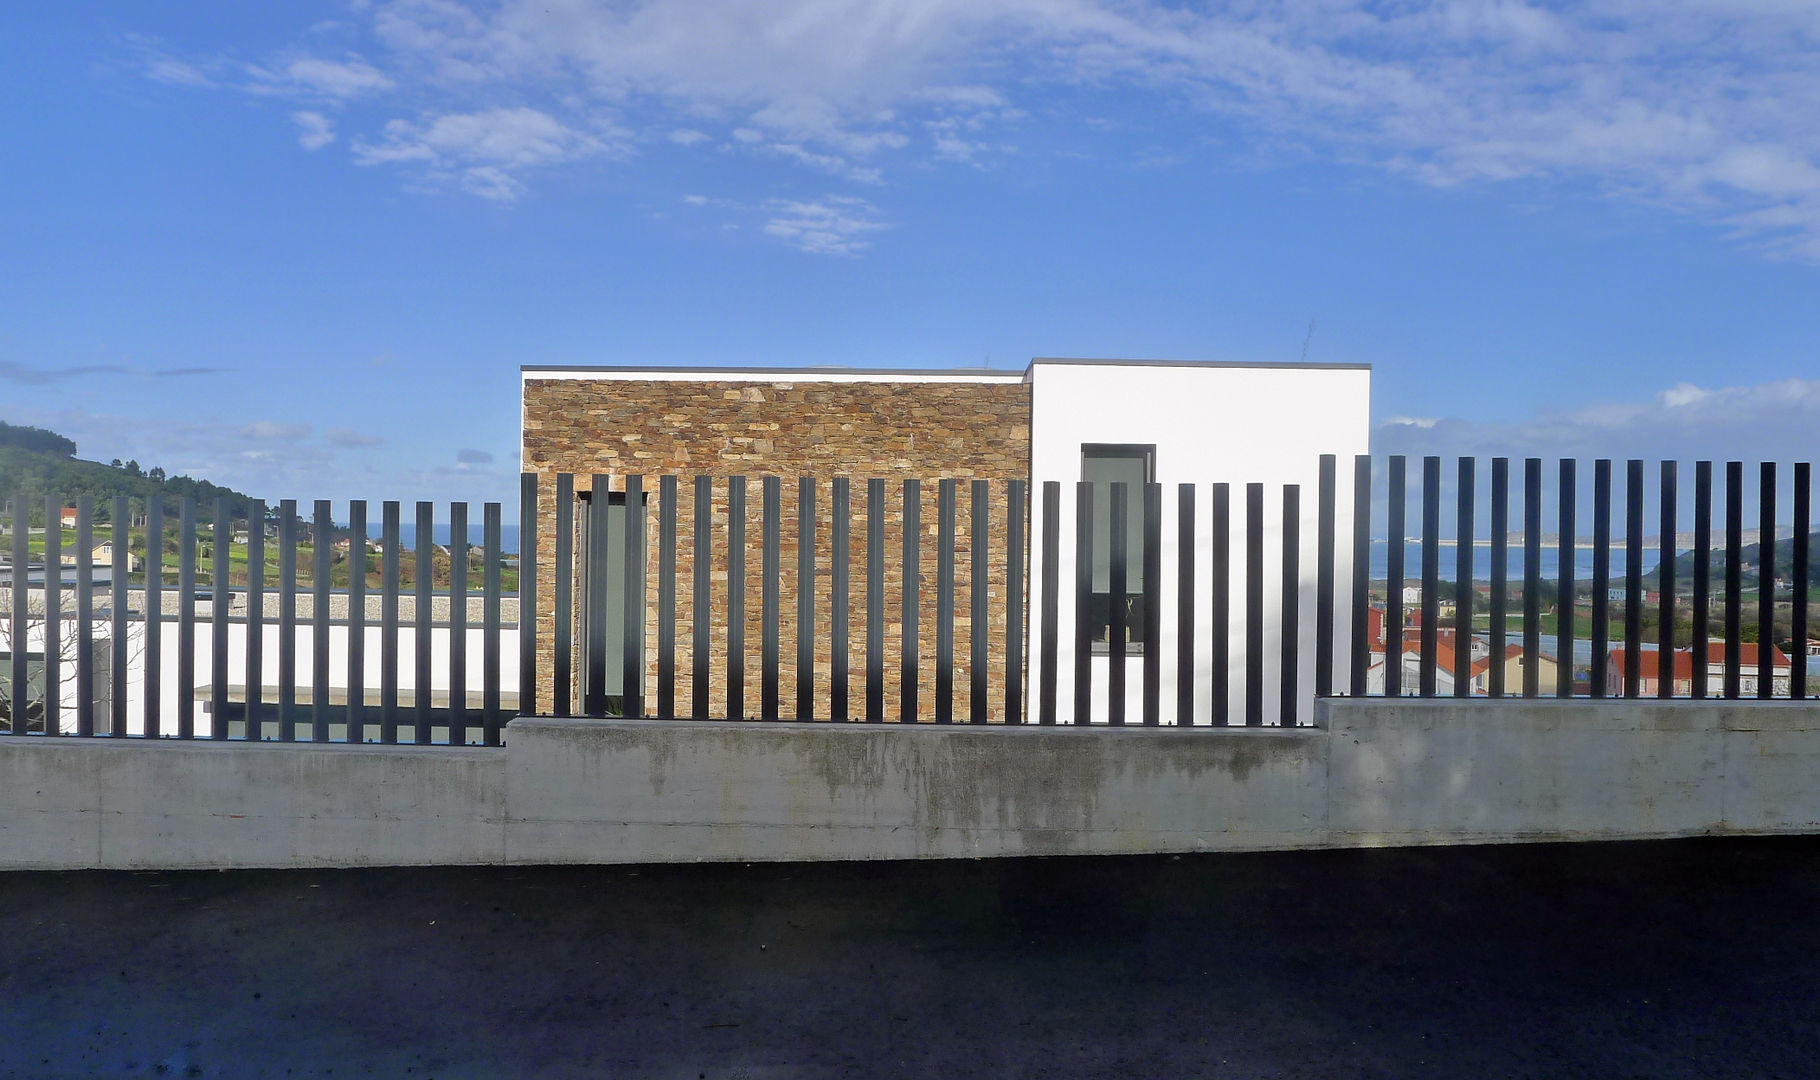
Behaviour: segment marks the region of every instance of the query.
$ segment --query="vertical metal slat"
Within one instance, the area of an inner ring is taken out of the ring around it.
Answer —
[[[1593,550],[1591,612],[1591,652],[1589,674],[1589,693],[1594,698],[1603,698],[1608,694],[1610,645],[1609,631],[1611,492],[1611,462],[1607,458],[1594,461]]]
[[[382,743],[389,745],[397,743],[399,711],[399,645],[400,621],[399,615],[401,507],[399,501],[384,501],[382,505],[380,718]]]
[[[1639,697],[1641,684],[1642,572],[1641,568],[1644,491],[1643,461],[1630,458],[1626,470],[1625,608],[1625,657],[1623,691],[1625,698]]]
[[[1211,668],[1211,724],[1221,728],[1230,724],[1230,630],[1231,554],[1230,485],[1225,482],[1212,485],[1209,512],[1211,534],[1210,575],[1211,596],[1209,629]]]
[[[1264,621],[1264,593],[1263,580],[1264,490],[1262,484],[1247,484],[1246,557],[1245,719],[1247,726],[1258,726],[1263,723]]]
[[[645,640],[647,605],[646,514],[642,475],[632,474],[625,477],[624,538],[623,554],[624,608],[621,615],[623,621],[622,678],[622,702],[621,715],[640,719],[647,715],[645,696]]]
[[[1127,578],[1130,493],[1127,484],[1115,482],[1108,485],[1110,502],[1109,557],[1108,694],[1108,723],[1117,726],[1125,723],[1129,583]]]
[[[1388,698],[1402,695],[1404,621],[1403,597],[1406,545],[1406,458],[1400,455],[1393,455],[1388,460],[1387,561],[1386,600],[1384,624],[1385,647],[1384,674],[1384,693]]]
[[[1572,697],[1573,682],[1575,626],[1577,611],[1576,560],[1576,460],[1568,458],[1560,460],[1557,499],[1558,534],[1557,551],[1557,665],[1555,696],[1559,698]]]
[[[329,741],[330,589],[333,521],[329,501],[318,500],[314,503],[311,630],[312,652],[311,681],[311,701],[312,741],[320,743]]]
[[[1438,581],[1441,459],[1436,456],[1425,456],[1423,463],[1422,576],[1420,647],[1418,675],[1418,694],[1426,698],[1435,696],[1437,683],[1439,604]]]
[[[296,708],[297,559],[296,500],[281,500],[279,530],[279,605],[278,740],[284,742],[295,742]]]
[[[413,618],[414,640],[414,666],[415,724],[413,742],[424,746],[432,741],[432,633],[434,549],[433,538],[433,504],[421,501],[415,507],[414,565],[415,591]]]
[[[1665,699],[1675,697],[1674,658],[1676,628],[1674,618],[1677,585],[1675,572],[1677,511],[1677,462],[1666,459],[1660,463],[1658,583],[1659,587],[1657,672],[1658,678],[1657,697]]]
[[[841,722],[849,720],[850,668],[850,627],[851,494],[849,477],[833,477],[831,494],[830,628],[831,632],[830,705],[830,720]]]
[[[745,719],[745,666],[746,576],[747,562],[746,527],[747,521],[746,478],[742,476],[729,477],[728,555],[727,586],[727,714],[729,719]]]
[[[1505,696],[1505,682],[1507,643],[1509,500],[1509,462],[1507,458],[1497,457],[1492,459],[1489,516],[1490,541],[1490,588],[1488,622],[1489,665],[1487,684],[1488,697],[1499,698]]]
[[[502,508],[498,502],[483,503],[482,636],[483,647],[482,668],[482,724],[484,745],[500,746],[502,722],[501,695],[501,552]],[[350,742],[354,737],[352,701],[350,697]]]
[[[1027,480],[1013,479],[1007,482],[1007,552],[1005,641],[1007,654],[1004,723],[1017,725],[1025,722],[1025,621]]]
[[[1057,723],[1057,694],[1059,651],[1059,569],[1061,485],[1059,481],[1044,481],[1042,487],[1041,577],[1039,603],[1039,644],[1038,725],[1048,726]]]
[[[1091,722],[1091,619],[1093,530],[1092,525],[1094,494],[1092,484],[1082,481],[1076,483],[1075,617],[1074,628],[1074,684],[1072,724],[1083,725]]]
[[[1742,555],[1742,462],[1729,460],[1726,464],[1726,533],[1724,619],[1725,631],[1723,687],[1725,699],[1735,699],[1741,696],[1741,654],[1742,606],[1741,591]]]
[[[944,477],[938,483],[938,510],[936,656],[934,717],[936,724],[949,724],[952,720],[955,611],[956,481]]]
[[[711,716],[710,703],[712,536],[712,476],[696,475],[694,482],[692,549],[692,572],[693,576],[691,626],[692,641],[691,658],[691,718],[707,719]]]
[[[1702,700],[1708,696],[1710,661],[1709,637],[1712,506],[1712,462],[1698,460],[1695,464],[1695,505],[1692,596],[1691,601],[1691,697]]]
[[[1178,485],[1177,602],[1176,647],[1177,653],[1176,708],[1176,726],[1193,727],[1195,702],[1195,618],[1196,486],[1190,482]]]
[[[1524,528],[1525,532],[1524,561],[1523,697],[1534,698],[1540,694],[1540,656],[1539,652],[1540,614],[1540,545],[1542,521],[1541,512],[1541,460],[1537,458],[1525,459]]]
[[[984,479],[972,482],[969,532],[970,558],[969,592],[970,612],[969,723],[982,724],[989,720],[988,679],[989,662],[990,596],[988,565],[990,483]]]
[[[346,742],[351,743],[365,742],[366,714],[366,668],[368,507],[364,500],[352,500],[349,505],[349,568],[347,598],[347,642]]]
[[[920,679],[918,633],[919,629],[921,568],[920,559],[920,480],[908,479],[903,482],[903,542],[904,556],[902,597],[900,663],[900,722],[915,723],[919,718],[918,692]]]
[[[885,552],[884,537],[887,493],[885,480],[872,478],[867,484],[866,591],[867,626],[866,635],[866,721],[875,723],[884,722],[884,570]]]
[[[779,718],[780,617],[780,552],[781,480],[775,476],[767,476],[762,479],[761,622],[762,636],[761,719],[774,720]]]
[[[211,590],[211,644],[210,689],[211,739],[226,740],[228,733],[227,709],[229,670],[229,625],[231,593],[229,568],[233,529],[226,498],[217,497],[213,509]]]
[[[555,488],[553,593],[552,664],[553,714],[558,717],[567,717],[572,713],[575,694],[573,671],[575,617],[574,612],[574,505],[573,474],[560,472],[556,477]]]
[[[255,742],[263,740],[264,684],[263,648],[265,587],[265,529],[266,503],[256,500],[251,504],[248,525],[247,582],[247,632],[245,662],[243,670],[245,728],[244,739]]]
[[[1283,488],[1283,503],[1281,653],[1279,724],[1285,727],[1297,727],[1299,708],[1300,549],[1300,485],[1289,484]]]
[[[1473,610],[1476,593],[1474,566],[1476,461],[1471,456],[1458,459],[1456,502],[1456,563],[1455,572],[1456,592],[1454,634],[1453,697],[1471,696],[1473,629]]]
[[[814,608],[816,542],[817,538],[816,483],[812,478],[799,478],[797,507],[798,515],[796,602],[796,637],[795,716],[800,722],[814,719],[814,657],[815,635]]]
[[[658,652],[657,694],[654,715],[666,719],[675,718],[676,644],[677,600],[676,594],[677,548],[678,477],[672,474],[660,477],[659,484]]]
[[[91,496],[84,494],[77,498],[76,603],[77,632],[76,639],[76,734],[82,737],[92,736],[95,731],[94,698],[94,642],[92,505]]]

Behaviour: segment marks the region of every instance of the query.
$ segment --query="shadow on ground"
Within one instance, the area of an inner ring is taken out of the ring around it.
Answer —
[[[1813,1076],[1820,1044],[1820,838],[1204,856],[824,865],[0,874],[0,1071],[9,1076],[765,1078],[807,1076]]]

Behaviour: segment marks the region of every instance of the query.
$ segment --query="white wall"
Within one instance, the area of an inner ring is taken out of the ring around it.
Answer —
[[[178,699],[210,684],[214,641],[210,622],[196,621],[194,678],[187,688],[178,680],[180,627],[168,616],[160,628],[160,729],[169,734],[177,732]],[[137,736],[145,731],[146,666],[145,623],[135,620],[127,623],[126,733]],[[508,699],[516,695],[519,681],[518,629],[506,626],[500,630],[500,687]],[[398,683],[407,703],[416,688],[416,628],[406,625],[397,633]],[[228,683],[238,686],[252,682],[247,664],[247,623],[238,621],[228,625]],[[328,688],[341,691],[348,686],[348,625],[330,625]],[[441,624],[431,628],[431,690],[450,688],[450,628]],[[282,651],[279,627],[270,621],[262,623],[261,686],[278,687]],[[482,628],[470,626],[466,632],[466,685],[474,695],[484,687],[485,636]],[[310,687],[313,673],[313,628],[300,620],[292,647],[296,663],[294,685],[304,691]],[[369,625],[364,630],[364,684],[369,692],[380,687],[383,629]],[[75,731],[76,685],[72,659],[62,669],[60,730]],[[212,733],[211,719],[203,700],[195,701],[194,730],[203,737]],[[98,653],[111,648],[108,622],[95,621],[95,648]],[[66,640],[64,655],[73,657],[77,622],[66,617],[61,626]],[[30,640],[34,648],[42,647],[42,632]],[[277,699],[268,692],[267,703]],[[98,715],[97,726],[107,721]]]
[[[1080,480],[1083,443],[1140,443],[1156,445],[1156,478],[1163,489],[1161,600],[1161,713],[1167,723],[1176,716],[1177,486],[1196,484],[1196,723],[1210,723],[1212,712],[1208,620],[1212,602],[1210,484],[1231,483],[1230,717],[1243,722],[1245,599],[1245,484],[1265,484],[1264,713],[1267,724],[1277,722],[1280,688],[1282,497],[1284,484],[1301,484],[1299,722],[1312,723],[1319,456],[1337,454],[1335,613],[1335,672],[1346,670],[1353,455],[1368,453],[1370,370],[1360,367],[1129,364],[1038,360],[1032,363],[1032,551],[1030,611],[1040,611],[1042,482],[1061,481],[1057,714],[1063,724],[1072,720],[1074,484]],[[1141,660],[1127,659],[1127,721],[1141,719]],[[1108,660],[1094,659],[1094,720],[1104,720]],[[1035,717],[1040,659],[1039,641],[1033,636],[1029,650],[1031,716]]]

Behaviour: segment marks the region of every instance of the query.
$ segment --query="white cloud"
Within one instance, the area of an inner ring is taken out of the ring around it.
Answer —
[[[178,85],[204,88],[216,85],[202,71],[192,64],[166,56],[152,56],[146,60],[146,75],[156,81]]]
[[[782,240],[807,253],[840,256],[856,256],[871,245],[865,236],[886,227],[878,218],[878,210],[866,200],[848,196],[830,195],[816,202],[774,200],[766,205],[770,217],[764,227],[764,233]]]
[[[249,69],[255,80],[254,88],[262,92],[302,94],[337,100],[348,100],[390,89],[395,85],[392,79],[358,56],[350,55],[346,60],[338,61],[307,57],[290,60],[275,68],[255,66]]]
[[[299,145],[308,150],[316,150],[324,148],[334,142],[336,138],[333,121],[321,113],[312,111],[292,112],[292,120],[301,128],[298,138]]]
[[[311,432],[311,426],[306,423],[288,423],[266,420],[261,420],[240,427],[238,431],[241,436],[248,439],[262,441],[295,442],[308,436]]]
[[[1772,252],[1820,260],[1820,9],[1792,0],[1596,0],[1544,4],[1513,0],[1314,0],[1298,4],[1185,5],[1169,0],[625,0],[394,0],[374,4],[362,25],[378,64],[350,52],[337,59],[291,53],[254,70],[258,89],[330,102],[409,102],[423,118],[398,120],[394,104],[382,138],[356,146],[358,162],[456,160],[497,171],[450,178],[484,196],[513,197],[535,167],[480,150],[474,158],[435,142],[436,124],[520,115],[588,134],[531,155],[542,165],[575,157],[600,134],[603,115],[634,127],[641,136],[762,154],[855,182],[875,183],[908,158],[976,163],[1027,110],[1052,113],[1058,92],[1093,103],[1112,97],[1169,108],[1184,147],[1208,134],[1186,116],[1243,128],[1257,142],[1390,171],[1423,184],[1454,186],[1524,180],[1563,183],[1720,225]],[[159,55],[145,60],[153,78],[192,83],[208,69]]]
[[[323,436],[325,441],[334,446],[348,448],[370,448],[382,445],[384,441],[382,437],[366,434],[347,427],[335,427],[325,431]]]
[[[1813,458],[1813,433],[1820,428],[1820,379],[1790,379],[1760,384],[1708,389],[1682,383],[1641,400],[1598,403],[1563,413],[1539,415],[1519,422],[1476,422],[1455,417],[1421,420],[1394,416],[1380,421],[1374,432],[1373,450],[1382,453],[1541,457],[1745,460],[1809,460]]]
[[[491,109],[473,113],[439,115],[420,122],[394,120],[385,125],[381,142],[356,139],[353,145],[355,160],[363,165],[420,163],[428,167],[431,179],[451,180],[474,195],[507,201],[517,198],[525,189],[517,171],[555,165],[619,149],[619,132],[609,129],[594,134],[574,128],[547,114],[529,107]]]

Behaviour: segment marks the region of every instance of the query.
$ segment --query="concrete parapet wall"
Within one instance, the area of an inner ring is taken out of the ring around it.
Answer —
[[[1317,713],[1330,738],[1328,840],[1333,846],[1396,845],[1667,837],[1722,833],[1812,832],[1820,829],[1820,706],[1807,702],[1598,700],[1515,700],[1487,701],[1338,699],[1321,703]]]
[[[537,719],[515,722],[509,731],[507,852],[513,861],[547,862],[962,857],[1281,848],[1323,832],[1326,740],[1316,729],[1184,730],[1125,728],[937,727],[929,725],[698,723]]]
[[[1335,700],[1319,705],[1320,727],[1210,730],[525,719],[510,724],[505,748],[329,746],[22,737],[0,737],[0,868],[284,867],[437,864],[859,859],[1161,852],[1601,839],[1820,831],[1820,706],[1801,703]]]
[[[288,867],[394,865],[496,862],[503,860],[504,752],[494,748],[328,746],[25,737],[0,740],[0,869]]]

